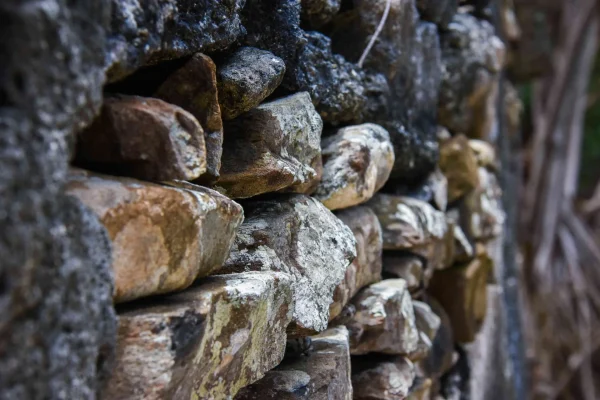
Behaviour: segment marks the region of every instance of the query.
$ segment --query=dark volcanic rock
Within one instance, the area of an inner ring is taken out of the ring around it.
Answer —
[[[459,0],[416,0],[417,7],[420,13],[422,19],[433,22],[437,24],[442,28],[446,28],[447,26],[458,9]]]
[[[201,51],[207,52],[223,49],[234,43],[244,31],[240,18],[240,13],[245,1],[238,0],[205,1],[183,0],[149,1],[125,0],[111,0],[112,7],[111,29],[108,39],[108,53],[106,59],[108,81],[115,81],[127,75],[141,66],[164,60],[178,58]]]
[[[301,0],[301,17],[303,22],[315,29],[320,27],[330,21],[339,10],[341,5],[342,0]]]
[[[0,258],[0,394],[5,399],[23,399],[94,398],[103,379],[110,370],[111,353],[114,345],[115,320],[110,297],[112,283],[109,268],[110,251],[105,232],[91,212],[64,194],[62,189],[68,164],[71,133],[90,121],[100,107],[103,79],[104,31],[109,25],[110,11],[107,2],[70,2],[58,0],[33,1],[9,0],[0,3],[0,132]]]

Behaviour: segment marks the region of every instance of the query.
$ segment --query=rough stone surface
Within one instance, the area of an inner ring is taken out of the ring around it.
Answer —
[[[290,333],[294,334],[316,332],[326,329],[329,315],[329,308],[335,287],[343,280],[346,270],[356,255],[356,242],[351,230],[338,219],[317,200],[303,195],[283,195],[274,200],[257,201],[245,204],[246,220],[240,227],[229,258],[218,273],[227,273],[254,270],[268,270],[285,272],[291,276],[296,305]]]
[[[357,311],[352,318],[346,325],[350,333],[351,354],[358,355],[376,352],[388,354],[409,354],[417,349],[419,335],[416,327],[414,313],[411,298],[405,281],[401,279],[390,279],[373,284],[359,292],[352,300],[352,304]]]
[[[417,256],[401,252],[385,251],[383,254],[383,267],[384,277],[400,278],[406,281],[408,290],[413,293],[422,288],[425,284],[425,274],[423,261]]]
[[[438,210],[445,211],[448,204],[448,183],[446,177],[437,167],[424,181],[416,185],[404,185],[402,181],[390,180],[382,191],[386,193],[394,194],[414,198],[431,204]]]
[[[152,302],[134,303],[119,311],[119,330],[116,368],[102,398],[107,400],[128,399],[221,399],[233,397],[239,389],[261,378],[265,372],[279,364],[285,352],[286,325],[290,322],[293,309],[293,303],[289,276],[267,271],[207,278],[202,283],[186,291]]]
[[[217,75],[219,99],[223,119],[232,119],[250,110],[258,105],[274,91],[281,83],[286,69],[283,60],[266,51],[250,47],[242,47],[225,58],[219,65]]]
[[[442,58],[444,66],[444,70],[439,99],[439,115],[440,123],[455,133],[462,133],[473,138],[487,138],[490,132],[496,117],[495,113],[499,73],[504,63],[505,51],[503,43],[494,34],[493,27],[486,21],[480,20],[468,14],[459,13],[455,15],[446,32],[441,35]]]
[[[366,357],[352,358],[352,382],[354,389],[354,400],[404,400],[408,394],[411,387],[415,379],[415,371],[413,363],[409,360],[403,357]]]
[[[324,161],[322,179],[314,194],[328,208],[333,210],[344,208],[363,203],[371,198],[384,185],[388,178],[394,163],[394,153],[388,132],[383,128],[374,124],[365,124],[342,128],[335,135],[327,137],[322,141],[322,154]]]
[[[469,146],[475,155],[477,162],[477,166],[487,168],[491,170],[496,170],[498,166],[497,164],[498,160],[496,156],[496,152],[492,144],[482,140],[475,139],[471,139],[469,142]]]
[[[436,23],[442,28],[446,28],[458,10],[458,6],[459,0],[416,0],[416,4],[422,19]]]
[[[243,32],[239,14],[244,6],[245,0],[227,0],[215,2],[199,2],[191,0],[169,0],[158,2],[143,2],[135,0],[111,0],[112,6],[111,26],[108,37],[106,63],[108,80],[114,81],[125,76],[141,66],[165,60],[178,58],[201,51],[208,52],[223,49],[234,43]],[[82,34],[82,39],[88,36]]]
[[[479,183],[478,176],[478,163],[476,155],[471,148],[469,141],[464,135],[460,134],[453,137],[441,143],[440,148],[440,156],[439,165],[442,172],[446,176],[448,183],[448,201],[453,202],[467,194],[477,187]]]
[[[179,106],[188,111],[198,119],[204,131],[204,139],[206,147],[207,172],[200,180],[210,182],[219,177],[223,140],[223,126],[218,98],[216,75],[216,67],[213,61],[206,55],[197,53],[189,60],[167,78],[156,91],[155,96]]]
[[[382,266],[382,233],[380,224],[375,214],[368,207],[355,207],[336,213],[336,216],[351,229],[356,240],[356,257],[348,267],[343,280],[335,289],[332,302],[329,308],[330,315],[329,320],[333,319],[341,313],[343,308],[354,295],[363,287],[381,280]]]
[[[467,237],[473,240],[488,240],[501,234],[505,217],[505,214],[502,207],[502,191],[495,175],[484,168],[478,168],[479,184],[478,188],[465,197],[464,201],[460,204],[460,215],[461,225]]]
[[[419,340],[416,351],[412,352],[408,357],[413,361],[418,361],[426,358],[432,349],[433,344],[432,344],[438,329],[439,329],[441,322],[440,318],[431,310],[430,306],[423,302],[419,301],[413,301],[413,307],[415,315],[415,320],[417,328],[419,332]]]
[[[419,369],[423,372],[424,376],[436,381],[451,368],[454,363],[453,355],[454,351],[454,336],[450,319],[445,311],[435,299],[428,297],[427,302],[433,313],[439,317],[440,321],[439,327],[432,341],[432,346],[426,358],[419,362]]]
[[[313,29],[316,29],[331,21],[336,13],[340,10],[342,0],[301,0],[301,16],[302,22],[306,24]]]
[[[243,218],[242,206],[212,190],[193,185],[194,190],[181,189],[128,179],[89,174],[78,171],[70,175],[67,192],[77,197],[95,212],[104,225],[112,242],[113,252],[113,269],[115,276],[114,298],[117,303],[141,297],[184,289],[190,285],[197,277],[206,276],[221,266],[227,257],[237,229]]]
[[[132,96],[113,96],[105,99],[100,115],[93,124],[78,135],[76,157],[76,163],[102,172],[133,177],[146,180],[168,180],[177,179],[192,180],[198,178],[206,169],[206,152],[203,129],[193,115],[178,107],[157,99]]]
[[[274,369],[266,373],[265,377],[254,384],[242,389],[235,398],[235,400],[261,400],[265,399],[282,400],[328,400],[332,399],[341,400],[351,400],[353,391],[351,382],[350,367],[350,356],[348,342],[348,332],[345,327],[334,327],[312,338],[312,349],[305,355],[284,360],[281,364]]]
[[[227,122],[226,127],[227,133],[222,162],[221,177],[218,183],[218,190],[233,198],[246,198],[269,192],[282,191],[308,193],[313,191],[322,175],[321,147],[320,143],[323,124],[312,104],[308,93],[304,92],[263,104],[235,119]]]

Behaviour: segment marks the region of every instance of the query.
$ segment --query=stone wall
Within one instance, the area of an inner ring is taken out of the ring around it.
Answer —
[[[0,4],[0,53],[5,57],[0,69],[0,223],[0,398],[26,399],[456,399],[469,397],[469,377],[483,376],[469,367],[473,354],[498,351],[498,344],[477,336],[488,312],[501,313],[490,244],[502,235],[503,219],[496,152],[498,87],[505,60],[504,47],[488,20],[488,2],[405,0],[344,1],[332,0],[123,1],[9,0]],[[368,55],[361,57],[385,13],[387,18]]]

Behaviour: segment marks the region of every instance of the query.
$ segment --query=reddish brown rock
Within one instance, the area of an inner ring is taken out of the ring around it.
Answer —
[[[417,256],[400,252],[387,251],[383,253],[383,268],[384,276],[389,276],[395,278],[400,278],[405,280],[409,291],[413,293],[419,290],[425,283],[425,269],[422,260]]]
[[[404,400],[408,394],[410,389],[413,385],[415,378],[415,369],[413,363],[409,360],[403,357],[353,357],[352,364],[352,382],[354,390],[354,400]]]
[[[442,172],[446,177],[448,182],[448,201],[453,202],[476,188],[479,184],[478,177],[478,163],[476,155],[472,149],[468,139],[462,134],[453,137],[445,141],[440,144],[440,154],[439,165]]]
[[[95,170],[147,180],[168,180],[177,179],[192,180],[197,178],[206,171],[206,150],[202,128],[194,116],[181,108],[157,99],[132,96],[115,96],[105,98],[100,114],[88,128],[79,133],[77,139],[76,164],[91,167]]]
[[[284,274],[257,272],[207,278],[202,283],[184,292],[143,303],[132,303],[119,311],[119,324],[116,365],[102,397],[107,400],[204,399],[223,399],[233,397],[239,389],[261,378],[265,373],[280,363],[285,351],[286,327],[291,319],[293,305],[289,277]]]
[[[211,182],[218,178],[221,165],[221,160],[223,140],[223,128],[217,90],[216,67],[212,60],[204,54],[197,53],[181,67],[170,75],[157,90],[155,96],[169,102],[177,105],[188,111],[196,117],[203,129],[206,147],[206,164],[207,168],[206,175],[202,176],[199,180]]]
[[[329,319],[332,320],[340,314],[344,306],[362,287],[381,280],[382,262],[382,236],[381,227],[375,214],[368,207],[355,207],[336,213],[336,216],[351,229],[356,240],[356,248],[357,256],[347,269],[343,280],[335,289],[332,302],[329,308]]]
[[[69,178],[66,192],[78,198],[95,212],[106,228],[113,245],[113,269],[115,277],[114,301],[120,302],[157,294],[181,290],[189,286],[196,278],[208,275],[221,266],[227,257],[238,226],[243,221],[243,210],[238,204],[214,191],[193,185],[194,190],[182,189],[128,179],[89,174],[82,171],[74,171]]]

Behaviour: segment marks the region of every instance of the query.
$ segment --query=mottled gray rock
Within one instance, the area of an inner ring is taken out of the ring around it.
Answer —
[[[439,166],[442,172],[446,176],[448,183],[448,201],[452,203],[473,190],[479,185],[478,174],[478,164],[476,156],[469,143],[469,141],[463,134],[458,134],[440,144],[440,155]]]
[[[433,22],[437,24],[442,28],[446,28],[454,15],[458,10],[458,6],[459,0],[416,0],[416,4],[421,17],[425,20]]]
[[[356,240],[356,257],[347,269],[343,280],[335,289],[332,302],[329,307],[331,321],[340,314],[343,308],[354,295],[363,287],[381,280],[382,266],[382,233],[380,224],[375,214],[367,207],[355,207],[336,213],[337,217],[351,229]]]
[[[352,304],[355,308],[356,312],[349,322],[345,324],[350,333],[351,354],[358,355],[370,353],[401,354],[409,354],[417,349],[419,335],[416,327],[414,313],[411,298],[405,281],[401,279],[390,279],[373,284],[362,290],[352,299]]]
[[[301,18],[303,23],[305,23],[313,29],[316,29],[331,21],[335,14],[339,11],[341,4],[341,0],[301,0]]]
[[[321,143],[324,163],[322,179],[314,194],[328,208],[332,210],[344,208],[363,203],[371,198],[384,185],[388,178],[394,163],[394,154],[387,130],[375,124],[364,124],[342,128],[335,135],[327,137]]]
[[[217,75],[219,98],[219,103],[221,107],[221,112],[224,119],[232,119],[250,110],[258,105],[274,91],[280,84],[286,69],[283,60],[266,51],[250,47],[242,47],[226,57],[218,66]]]
[[[495,114],[499,73],[504,64],[505,52],[504,46],[500,39],[494,35],[493,27],[486,21],[480,20],[470,15],[460,13],[455,15],[446,32],[441,35],[442,58],[444,67],[444,73],[440,93],[438,110],[440,123],[455,133],[463,133],[472,138],[487,138],[490,132],[496,116]]]
[[[317,332],[326,329],[329,315],[329,308],[335,287],[341,282],[348,267],[356,255],[356,242],[351,230],[338,219],[317,200],[303,195],[283,195],[273,200],[257,201],[245,204],[246,221],[240,226],[229,258],[217,273],[226,273],[256,270],[268,270],[285,272],[291,275],[296,305],[293,318],[293,324],[288,330],[293,334]]]
[[[193,115],[178,107],[157,99],[132,96],[113,96],[105,99],[100,115],[91,126],[79,133],[77,140],[76,163],[101,172],[133,177],[146,180],[168,180],[177,179],[192,180],[197,178],[206,171],[206,152],[203,129]]]
[[[332,399],[341,400],[351,400],[353,391],[351,382],[350,367],[350,358],[347,329],[343,326],[332,328],[312,338],[312,349],[305,355],[284,360],[281,364],[274,369],[266,373],[264,378],[253,384],[242,389],[235,398],[235,400],[265,400],[269,399],[278,400],[328,400]]]
[[[106,228],[112,242],[113,252],[112,266],[115,276],[114,300],[118,302],[127,301],[146,296],[181,290],[189,286],[199,277],[207,276],[222,265],[229,253],[229,249],[234,239],[236,229],[243,219],[243,211],[240,205],[212,190],[189,184],[190,189],[183,189],[143,182],[131,179],[88,174],[78,170],[69,177],[67,192],[78,198],[95,212]]]
[[[134,303],[119,311],[119,328],[116,366],[103,398],[107,400],[128,399],[181,399],[185,398],[220,399],[233,397],[239,389],[261,378],[265,373],[280,363],[285,351],[286,326],[290,321],[293,309],[293,303],[289,277],[285,274],[269,272],[254,272],[207,278],[200,284],[184,292],[151,302]]]
[[[282,191],[308,193],[313,192],[322,174],[321,146],[320,142],[323,123],[311,102],[308,93],[304,92],[263,104],[233,120],[227,122],[226,127],[227,133],[222,161],[221,176],[217,185],[218,190],[233,198],[246,198],[269,192]]]
[[[208,52],[223,49],[234,43],[243,32],[239,14],[244,6],[245,0],[227,0],[215,2],[199,2],[191,0],[169,0],[158,2],[151,2],[132,0],[111,0],[112,5],[111,26],[108,37],[108,48],[106,57],[107,75],[110,81],[118,80],[142,66],[156,63],[160,61],[178,58],[201,51]]]
[[[387,251],[383,253],[383,272],[385,277],[401,278],[406,282],[408,290],[412,293],[416,292],[424,286],[425,282],[425,268],[421,259],[417,256],[401,252]]]
[[[479,186],[473,191],[466,196],[460,206],[460,222],[466,236],[473,240],[487,240],[500,235],[503,229],[505,215],[502,205],[502,190],[496,177],[493,173],[484,168],[480,167],[478,171]]]
[[[408,394],[411,387],[415,379],[415,369],[413,363],[406,358],[402,357],[353,357],[352,364],[352,382],[354,389],[354,400],[404,400]]]

